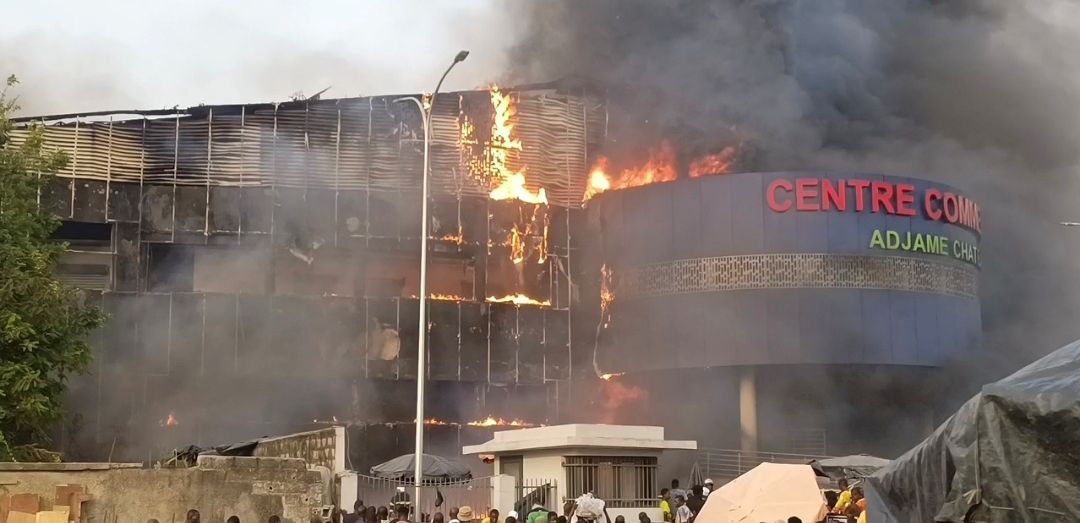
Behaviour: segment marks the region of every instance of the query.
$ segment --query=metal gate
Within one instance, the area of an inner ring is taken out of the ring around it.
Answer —
[[[463,481],[426,481],[421,487],[419,513],[429,515],[439,511],[446,515],[445,520],[449,520],[449,512],[452,507],[470,506],[475,513],[486,513],[492,506],[492,477],[486,477]],[[411,481],[394,480],[357,475],[357,496],[365,505],[379,507],[384,506],[388,507],[392,516],[394,496],[400,496],[398,487],[404,488],[405,499],[411,502],[416,490]]]

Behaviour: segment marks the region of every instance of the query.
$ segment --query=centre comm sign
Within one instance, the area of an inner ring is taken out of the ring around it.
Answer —
[[[926,220],[949,224],[969,230],[977,236],[981,233],[981,212],[977,203],[963,195],[945,189],[933,187],[918,189],[912,183],[895,183],[881,180],[813,178],[802,177],[793,180],[775,179],[767,186],[765,197],[769,209],[774,213],[801,212],[874,213],[908,217],[921,217]],[[868,248],[946,256],[978,266],[980,262],[978,245],[944,235],[876,228],[866,240]]]

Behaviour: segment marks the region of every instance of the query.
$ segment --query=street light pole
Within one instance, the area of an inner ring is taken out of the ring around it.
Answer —
[[[429,158],[431,118],[436,96],[443,82],[452,68],[459,63],[465,60],[470,52],[462,50],[455,56],[454,60],[442,75],[430,98],[429,105],[426,109],[418,97],[395,98],[394,102],[411,101],[417,104],[423,119],[424,141],[422,185],[422,212],[420,278],[419,285],[419,314],[416,411],[414,472],[414,490],[413,505],[417,522],[421,519],[420,508],[420,497],[423,474],[424,412],[426,374],[427,294],[428,219]]]

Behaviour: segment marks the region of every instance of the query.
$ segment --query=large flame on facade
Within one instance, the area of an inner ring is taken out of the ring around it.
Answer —
[[[508,247],[510,259],[520,274],[524,263],[534,260],[541,265],[547,263],[549,255],[548,241],[550,224],[546,191],[541,187],[535,193],[526,186],[526,165],[515,168],[524,144],[515,132],[515,118],[517,114],[517,98],[493,85],[489,91],[492,113],[490,136],[485,139],[477,131],[476,125],[464,112],[460,113],[460,144],[462,152],[462,165],[469,175],[490,190],[489,199],[500,201],[519,201],[519,216],[507,229],[505,240],[489,240],[488,246],[500,245]],[[541,301],[520,293],[508,296],[486,298],[490,302],[507,302],[519,304],[550,305],[550,301]],[[443,239],[461,244],[463,239],[459,228],[458,235],[449,235]]]
[[[525,169],[516,170],[509,168],[510,152],[522,150],[522,142],[513,135],[514,124],[510,121],[516,114],[516,107],[510,94],[503,94],[497,86],[493,86],[490,91],[494,114],[490,147],[490,168],[499,183],[491,192],[489,196],[494,200],[515,199],[534,204],[548,204],[546,192],[542,187],[535,193],[528,190],[526,186]]]
[[[583,200],[587,201],[597,194],[610,190],[622,189],[657,183],[675,181],[678,177],[678,166],[675,150],[669,141],[662,141],[659,146],[650,149],[647,161],[639,166],[624,169],[616,176],[612,175],[609,168],[609,159],[602,155],[597,157],[590,173]],[[710,175],[723,174],[730,172],[735,162],[738,150],[734,147],[726,146],[719,153],[704,155],[691,162],[688,172],[689,177],[694,178]]]
[[[689,177],[694,178],[710,175],[729,173],[734,164],[736,157],[736,148],[729,146],[723,148],[719,153],[707,155],[697,159],[691,163],[689,170]]]

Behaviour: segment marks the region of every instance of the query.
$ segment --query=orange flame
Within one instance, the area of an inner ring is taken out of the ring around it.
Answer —
[[[700,158],[691,163],[689,171],[689,177],[694,178],[701,177],[707,175],[725,174],[729,172],[735,160],[736,150],[734,147],[728,146],[722,149],[720,153],[710,154]]]
[[[470,299],[463,296],[452,294],[431,293],[426,298],[431,300],[446,301],[453,301],[457,302],[464,301]],[[418,299],[418,295],[410,295],[410,298]]]
[[[598,157],[590,174],[589,183],[584,196],[585,201],[606,190],[614,190],[640,186],[655,183],[673,181],[677,178],[676,158],[674,149],[669,142],[663,141],[658,148],[650,148],[649,157],[645,164],[639,167],[624,169],[614,181],[607,172],[608,159],[603,156]]]
[[[525,246],[522,233],[520,232],[517,224],[515,223],[511,231],[510,236],[511,259],[514,264],[519,264],[523,262],[525,258]]]
[[[159,420],[159,426],[164,427],[174,427],[179,425],[179,422],[173,412],[170,412],[166,418]]]
[[[467,423],[468,426],[481,427],[534,427],[536,424],[519,419],[508,420],[501,418],[497,418],[489,416],[481,420],[471,421]]]
[[[460,245],[464,243],[463,235],[459,228],[459,231],[456,233],[449,233],[437,238],[437,240],[448,241]]]
[[[668,141],[662,141],[658,149],[650,149],[648,161],[642,166],[635,169],[627,169],[622,172],[618,180],[613,184],[615,189],[629,188],[654,183],[673,181],[677,178],[676,160],[674,149]]]
[[[626,373],[605,373],[600,375],[600,378],[605,381],[609,381],[616,377],[624,375]]]
[[[490,296],[486,298],[486,301],[490,303],[512,303],[518,305],[535,305],[550,306],[551,304],[550,300],[540,301],[521,293],[499,297]]]
[[[590,172],[588,183],[583,200],[587,201],[597,194],[598,194],[611,188],[611,181],[606,173],[608,169],[608,159],[601,155],[597,160],[596,164]]]
[[[584,195],[584,201],[587,201],[596,195],[605,191],[629,188],[655,183],[674,181],[678,176],[678,172],[675,151],[669,142],[663,141],[658,148],[650,148],[648,160],[641,166],[623,170],[616,178],[609,175],[608,158],[601,156],[597,158],[591,171]],[[688,174],[691,179],[709,175],[724,174],[730,172],[735,163],[738,151],[738,147],[726,146],[718,153],[705,155],[691,162]]]
[[[515,171],[508,166],[511,151],[522,151],[522,143],[513,134],[514,124],[510,121],[516,114],[516,108],[511,95],[502,93],[497,86],[492,86],[490,91],[494,115],[491,137],[490,158],[490,169],[500,182],[490,193],[490,199],[497,200],[517,199],[527,203],[547,205],[548,201],[543,187],[534,193],[526,188],[525,168]]]
[[[465,423],[450,422],[434,418],[425,419],[424,424],[430,426],[461,426],[484,427],[528,427],[543,426],[538,424],[519,419],[508,420],[500,417],[487,416],[486,418]]]
[[[601,319],[606,321],[605,319],[611,303],[614,299],[614,296],[611,290],[611,280],[612,276],[611,271],[604,263],[601,267],[601,286],[600,293]]]

